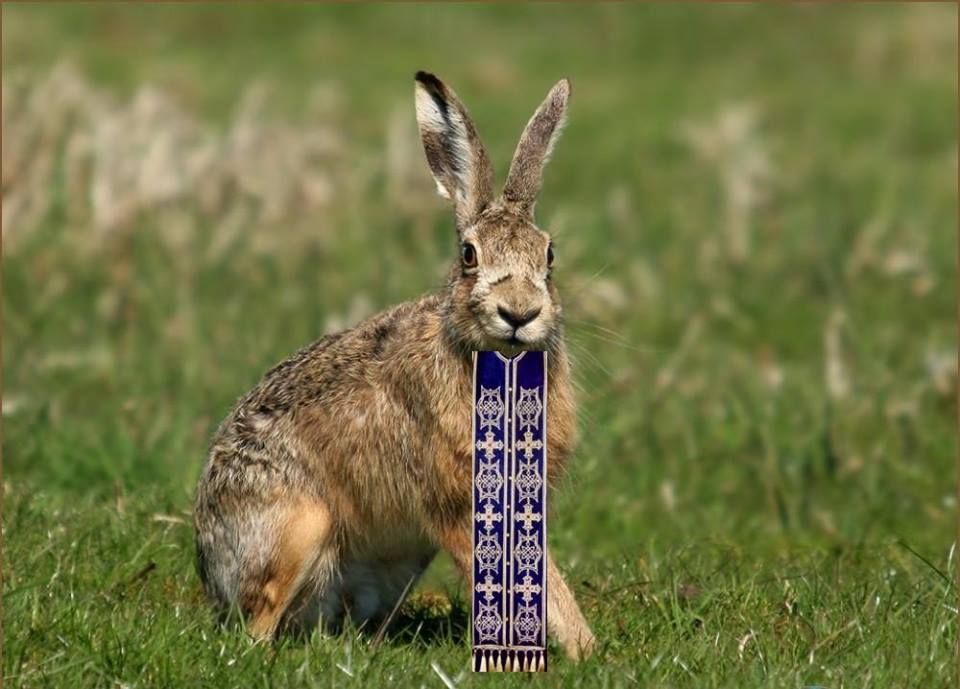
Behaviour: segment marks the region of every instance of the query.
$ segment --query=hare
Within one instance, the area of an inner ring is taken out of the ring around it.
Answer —
[[[571,89],[566,79],[556,83],[523,131],[500,199],[494,197],[492,167],[468,113],[453,91],[434,75],[419,71],[415,78],[416,115],[426,157],[440,194],[452,200],[459,251],[444,291],[392,308],[351,329],[322,338],[270,370],[253,390],[241,398],[216,433],[198,484],[195,512],[197,563],[206,594],[222,617],[239,609],[253,638],[270,639],[280,632],[338,626],[348,615],[357,625],[384,620],[441,548],[451,555],[469,586],[472,572],[472,351],[497,349],[511,356],[525,349],[547,350],[550,357],[548,427],[549,481],[555,484],[575,443],[575,406],[557,291],[551,280],[553,253],[550,236],[535,225],[533,212],[544,166],[560,133]],[[594,637],[548,551],[548,631],[571,658],[585,658],[594,649]]]

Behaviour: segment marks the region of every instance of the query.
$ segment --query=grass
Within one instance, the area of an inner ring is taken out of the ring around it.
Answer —
[[[453,84],[470,108],[501,175],[524,122],[552,83],[563,74],[574,82],[571,121],[548,172],[538,219],[556,235],[558,273],[581,387],[582,443],[567,486],[554,495],[551,542],[601,643],[596,659],[576,666],[555,655],[549,675],[531,681],[566,686],[951,687],[956,625],[955,493],[956,9],[951,6],[384,6],[182,7],[3,6],[4,117],[4,677],[10,686],[443,686],[494,682],[468,673],[465,596],[446,557],[438,558],[392,635],[374,650],[362,632],[263,647],[211,623],[194,570],[189,510],[208,439],[219,420],[266,368],[326,331],[440,285],[454,245],[449,212],[433,192],[413,126],[412,73],[432,68]],[[171,168],[191,182],[165,196],[154,193]],[[211,160],[183,172],[204,151]],[[256,82],[269,88],[257,108]]]

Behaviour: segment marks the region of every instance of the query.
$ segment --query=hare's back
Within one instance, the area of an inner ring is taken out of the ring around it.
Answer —
[[[349,400],[352,395],[392,377],[393,368],[402,365],[406,357],[411,355],[425,334],[439,329],[439,297],[431,295],[415,302],[407,302],[380,313],[347,330],[325,336],[304,348],[268,371],[260,382],[237,406],[262,414],[278,414],[306,406],[317,406]]]

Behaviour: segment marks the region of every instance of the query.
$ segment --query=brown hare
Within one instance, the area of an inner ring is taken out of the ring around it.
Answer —
[[[469,585],[472,566],[472,478],[471,471],[472,351],[496,349],[512,355],[523,349],[547,349],[550,359],[548,426],[549,479],[555,484],[575,442],[575,408],[558,295],[550,277],[553,254],[550,236],[535,225],[533,211],[545,164],[562,127],[571,87],[565,79],[556,84],[528,123],[518,144],[501,197],[494,198],[493,170],[468,113],[453,91],[435,76],[421,72],[415,76],[416,113],[426,157],[441,194],[453,202],[459,251],[444,291],[390,309],[349,330],[324,337],[273,368],[235,407],[216,433],[198,485],[195,514],[198,567],[208,597],[222,615],[239,609],[253,637],[267,640],[282,630],[308,630],[319,624],[337,626],[346,614],[358,624],[384,619],[441,548],[450,553]],[[571,658],[587,657],[595,640],[570,590],[548,552],[548,630]]]

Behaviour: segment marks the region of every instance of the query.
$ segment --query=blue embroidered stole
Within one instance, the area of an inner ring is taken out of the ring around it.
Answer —
[[[546,475],[547,447],[546,422],[547,388],[547,354],[529,350],[509,359],[498,352],[475,352],[474,357],[473,473],[473,551],[472,634],[474,671],[546,671]]]

